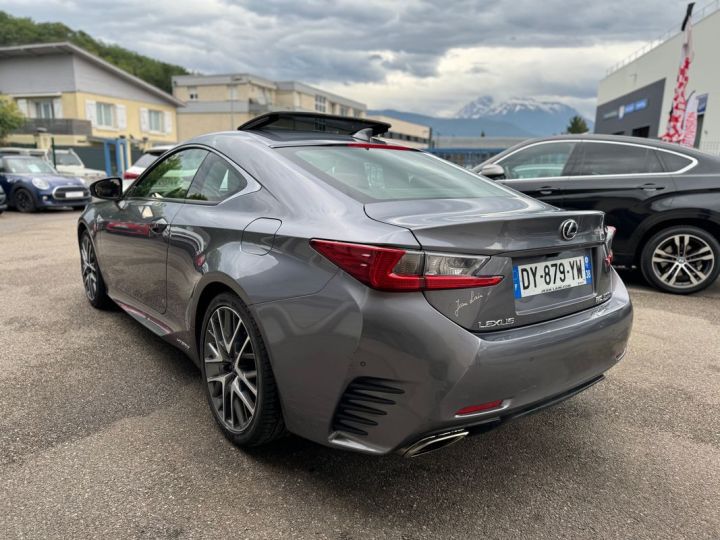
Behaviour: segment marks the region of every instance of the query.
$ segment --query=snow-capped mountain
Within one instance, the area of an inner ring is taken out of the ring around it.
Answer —
[[[561,102],[541,101],[530,98],[519,97],[496,103],[491,96],[481,96],[462,107],[456,114],[455,118],[499,121],[512,124],[523,130],[539,135],[548,135],[562,132],[566,129],[569,119],[580,113],[575,109]],[[586,118],[588,125],[592,130],[592,122]]]

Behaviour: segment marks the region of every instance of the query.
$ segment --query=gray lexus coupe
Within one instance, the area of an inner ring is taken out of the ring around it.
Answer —
[[[146,170],[124,194],[121,178],[100,179],[90,189],[101,201],[89,205],[78,222],[82,275],[88,301],[98,309],[116,304],[156,334],[182,350],[200,367],[211,412],[225,435],[241,447],[265,444],[287,431],[329,446],[373,454],[419,455],[561,401],[595,384],[625,353],[632,322],[632,309],[627,291],[611,265],[612,228],[605,228],[601,211],[562,211],[422,152],[377,140],[391,126],[381,122],[308,113],[267,113],[231,132],[207,134],[173,148]]]

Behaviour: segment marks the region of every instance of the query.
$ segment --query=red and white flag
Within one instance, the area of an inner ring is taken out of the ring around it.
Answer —
[[[684,140],[685,123],[687,106],[686,91],[689,80],[689,71],[693,56],[692,41],[692,27],[691,18],[694,2],[688,4],[686,14],[682,24],[683,40],[680,65],[673,98],[672,108],[665,133],[661,139],[669,142],[682,143]]]

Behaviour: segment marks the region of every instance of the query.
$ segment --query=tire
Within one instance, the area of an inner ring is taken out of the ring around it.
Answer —
[[[13,205],[19,212],[26,213],[31,213],[37,211],[37,206],[33,194],[28,190],[24,188],[17,188],[13,195]]]
[[[81,235],[80,244],[81,272],[86,297],[91,305],[97,309],[106,310],[114,308],[114,303],[107,294],[107,290],[100,270],[93,242],[88,232],[86,231]]]
[[[238,297],[230,293],[222,293],[213,299],[205,312],[199,342],[201,368],[206,397],[214,418],[226,438],[236,445],[242,447],[252,447],[266,444],[280,437],[285,431],[278,391],[266,349],[257,325],[246,307]]]
[[[642,250],[640,264],[643,275],[650,284],[663,291],[676,294],[688,294],[700,291],[711,285],[717,278],[720,271],[720,244],[716,238],[705,230],[691,226],[676,226],[659,231],[647,241]]]

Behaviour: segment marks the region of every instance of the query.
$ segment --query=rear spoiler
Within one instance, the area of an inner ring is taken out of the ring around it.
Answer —
[[[285,131],[308,132],[320,132],[344,135],[355,135],[361,132],[365,135],[376,136],[387,132],[392,125],[385,122],[360,118],[339,116],[310,112],[270,112],[259,116],[241,125],[237,129],[241,131]]]

